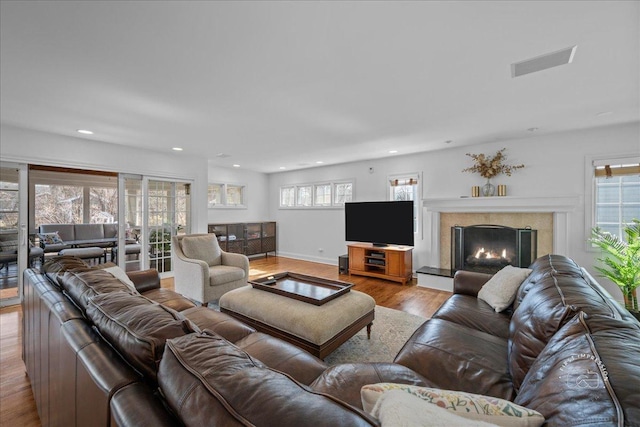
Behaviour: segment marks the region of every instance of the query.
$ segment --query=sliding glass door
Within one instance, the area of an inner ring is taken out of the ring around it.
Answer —
[[[38,248],[33,248],[32,257],[28,254],[30,246],[27,224],[27,170],[26,165],[0,162],[0,306],[19,304],[22,293],[22,272],[26,267],[28,260],[39,264]]]

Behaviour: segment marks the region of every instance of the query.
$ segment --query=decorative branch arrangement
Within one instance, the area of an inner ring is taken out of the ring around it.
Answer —
[[[475,164],[474,166],[461,170],[464,172],[471,172],[478,173],[483,177],[488,179],[503,173],[511,177],[512,172],[518,169],[525,168],[524,164],[516,165],[507,165],[502,163],[507,157],[504,155],[505,147],[497,152],[495,156],[491,157],[486,156],[483,154],[475,154],[467,153],[465,154],[474,160]]]

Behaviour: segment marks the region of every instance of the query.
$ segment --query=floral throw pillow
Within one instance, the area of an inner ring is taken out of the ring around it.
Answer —
[[[528,427],[541,426],[546,419],[538,412],[499,398],[458,391],[443,390],[439,389],[402,384],[388,383],[380,383],[362,386],[361,397],[364,410],[371,414],[378,399],[386,392],[392,390],[400,390],[420,398],[425,404],[434,405],[450,411],[463,418],[490,423],[495,425],[512,427],[519,426]]]
[[[38,235],[42,243],[50,245],[53,244],[64,244],[64,242],[60,237],[58,233],[59,232],[53,232],[49,233],[39,233]]]

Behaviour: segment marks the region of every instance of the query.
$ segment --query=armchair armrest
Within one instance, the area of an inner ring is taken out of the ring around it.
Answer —
[[[249,270],[249,262],[248,257],[242,254],[235,253],[231,253],[222,251],[222,264],[236,267],[241,268],[245,271],[245,274],[248,280]]]
[[[149,270],[129,272],[128,271],[127,275],[131,280],[134,284],[138,292],[143,292],[154,289],[157,289],[161,287],[160,278],[158,271],[154,269],[149,269]]]
[[[454,274],[453,285],[453,294],[462,294],[477,297],[478,293],[482,287],[492,276],[491,274],[467,271],[459,270]]]

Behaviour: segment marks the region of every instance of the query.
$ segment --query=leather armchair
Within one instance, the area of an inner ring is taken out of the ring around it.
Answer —
[[[210,301],[218,300],[223,294],[231,290],[247,285],[249,273],[249,259],[244,255],[222,251],[214,233],[202,234],[180,235],[172,237],[172,255],[173,259],[175,291],[188,298],[206,305]]]

